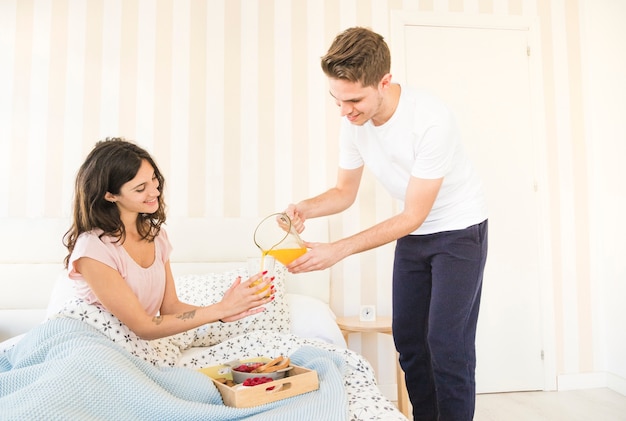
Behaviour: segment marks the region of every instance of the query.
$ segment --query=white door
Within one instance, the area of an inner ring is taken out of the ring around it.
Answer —
[[[477,393],[544,389],[542,350],[541,302],[539,257],[540,249],[539,197],[536,191],[536,154],[532,136],[528,44],[528,31],[495,28],[409,24],[404,22],[403,43],[395,43],[402,51],[392,51],[392,57],[403,54],[405,83],[432,92],[447,102],[456,114],[465,145],[483,179],[489,205],[489,252],[485,274],[477,341]]]

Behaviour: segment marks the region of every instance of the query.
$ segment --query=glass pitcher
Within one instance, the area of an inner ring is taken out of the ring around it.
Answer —
[[[287,265],[302,255],[307,251],[306,246],[293,226],[290,218],[284,213],[274,213],[264,218],[257,226],[254,232],[254,242],[261,251],[263,256],[268,255],[272,256],[284,265]]]

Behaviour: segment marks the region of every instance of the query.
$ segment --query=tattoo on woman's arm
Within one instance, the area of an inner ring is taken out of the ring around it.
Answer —
[[[196,310],[192,310],[176,315],[175,317],[181,320],[193,319],[195,316]],[[164,318],[160,315],[153,317],[152,321],[157,325],[161,324]]]
[[[191,319],[195,317],[196,310],[195,309],[177,315],[176,317],[182,320]]]

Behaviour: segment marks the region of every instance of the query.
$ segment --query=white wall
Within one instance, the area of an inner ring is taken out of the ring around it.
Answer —
[[[589,180],[592,193],[590,227],[592,250],[594,296],[597,356],[599,369],[607,372],[607,383],[626,395],[626,259],[626,225],[624,221],[626,209],[626,161],[626,48],[624,44],[626,37],[626,2],[619,0],[585,0],[582,11],[584,17],[583,52],[585,67],[585,85],[589,158],[591,170]]]

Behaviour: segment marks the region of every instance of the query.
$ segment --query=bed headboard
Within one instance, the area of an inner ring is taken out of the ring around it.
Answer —
[[[0,242],[0,320],[0,341],[24,332],[44,320],[50,296],[56,281],[63,272],[62,262],[66,252],[61,240],[69,225],[69,218],[0,218],[0,232],[4,237],[4,241]],[[262,217],[256,218],[169,218],[165,226],[173,246],[171,260],[174,276],[192,273],[218,272],[243,266],[246,257],[260,255],[252,239],[254,229]],[[330,270],[287,276],[286,286],[287,292],[313,296],[329,304],[330,294]],[[324,219],[307,220],[307,228],[303,236],[306,241],[325,242],[329,240],[328,222]]]

